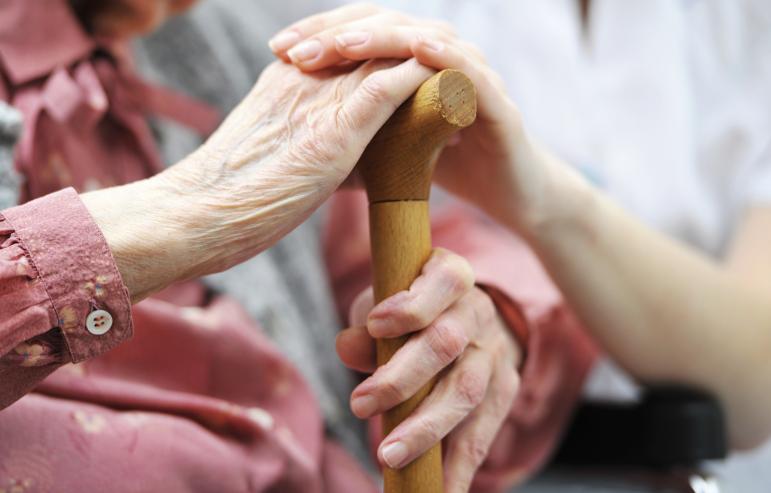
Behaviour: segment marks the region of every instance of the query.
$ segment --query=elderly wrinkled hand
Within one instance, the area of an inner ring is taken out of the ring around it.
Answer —
[[[307,75],[292,65],[279,61],[266,68],[252,90],[202,146],[182,161],[151,179],[82,195],[83,199],[105,235],[134,302],[174,282],[224,270],[264,250],[305,220],[349,175],[369,141],[393,112],[434,71],[414,62],[380,61],[368,62],[358,67],[338,67]],[[142,231],[154,231],[153,235],[144,235]]]
[[[445,480],[448,491],[465,491],[485,457],[512,404],[519,382],[517,368],[520,358],[520,350],[486,293],[474,285],[474,274],[466,260],[446,250],[436,249],[409,290],[395,294],[373,307],[372,289],[365,290],[354,303],[351,310],[352,327],[340,332],[337,341],[338,354],[347,366],[360,371],[375,372],[355,389],[351,397],[351,408],[359,418],[367,418],[384,412],[411,397],[433,377],[438,376],[435,387],[414,413],[391,432],[379,446],[378,455],[381,461],[394,469],[404,466],[446,436]],[[395,337],[413,334],[388,363],[376,369],[374,338]]]
[[[231,113],[216,132],[186,161],[158,176],[195,194],[197,204],[206,204],[206,213],[226,220],[224,232],[217,234],[218,223],[207,224],[206,237],[219,241],[231,234],[241,239],[252,237],[260,239],[261,248],[267,247],[295,227],[336,190],[353,169],[367,144],[397,106],[434,72],[416,63],[397,63],[393,61],[373,61],[354,70],[350,68],[330,69],[310,76],[283,62],[275,62],[265,69],[255,87]],[[254,254],[251,247],[242,253],[248,257]],[[230,261],[239,261],[244,259],[228,254]],[[238,223],[239,228],[228,228],[233,223]],[[237,249],[239,241],[229,242]]]
[[[549,160],[542,157],[543,151],[531,142],[524,130],[518,108],[507,95],[502,78],[489,67],[480,51],[472,44],[459,38],[446,22],[420,19],[365,3],[348,5],[298,21],[279,32],[270,42],[271,48],[277,56],[307,72],[313,72],[345,62],[387,58],[407,59],[412,57],[426,66],[439,70],[448,68],[461,70],[473,81],[478,93],[478,111],[476,123],[458,133],[455,144],[445,148],[439,158],[434,176],[437,182],[452,193],[476,204],[493,217],[520,230],[524,222],[537,219],[546,196],[545,190],[549,185]]]

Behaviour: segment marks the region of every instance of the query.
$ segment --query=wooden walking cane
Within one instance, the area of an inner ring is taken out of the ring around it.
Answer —
[[[428,201],[435,158],[450,135],[456,131],[472,124],[476,116],[476,92],[470,80],[458,70],[444,70],[423,83],[414,95],[401,106],[380,130],[364,152],[358,164],[368,194],[375,302],[380,301],[400,291],[408,289],[431,253],[430,227]],[[384,475],[386,493],[439,493],[443,491],[441,444],[437,445],[400,470],[386,468]],[[414,410],[431,389],[433,380],[411,398],[383,415],[383,430],[386,435]],[[377,358],[379,366],[386,363],[407,338],[377,340]]]

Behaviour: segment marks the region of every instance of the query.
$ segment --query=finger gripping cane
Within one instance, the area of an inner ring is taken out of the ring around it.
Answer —
[[[399,107],[377,134],[364,152],[358,164],[368,194],[375,302],[380,301],[400,291],[408,289],[431,253],[430,227],[428,201],[435,157],[451,134],[472,124],[476,116],[476,92],[471,82],[462,72],[445,69],[424,82],[412,97]],[[438,444],[400,470],[384,469],[385,493],[439,493],[443,491],[441,445]],[[408,400],[383,415],[383,430],[386,435],[412,413],[434,384],[432,380]],[[386,363],[407,337],[377,340],[377,354],[378,366]]]

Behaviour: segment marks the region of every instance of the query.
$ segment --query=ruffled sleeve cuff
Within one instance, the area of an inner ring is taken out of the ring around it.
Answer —
[[[61,330],[70,361],[79,362],[106,352],[132,336],[133,331],[129,296],[103,235],[74,190],[69,188],[1,212],[7,225],[11,228],[35,276],[35,281],[41,283],[50,302],[51,318]]]

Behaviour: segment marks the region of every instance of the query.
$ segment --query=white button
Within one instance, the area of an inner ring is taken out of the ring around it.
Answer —
[[[109,331],[112,327],[113,321],[111,314],[103,310],[95,310],[89,314],[86,320],[86,327],[89,332],[95,335],[102,335]]]

